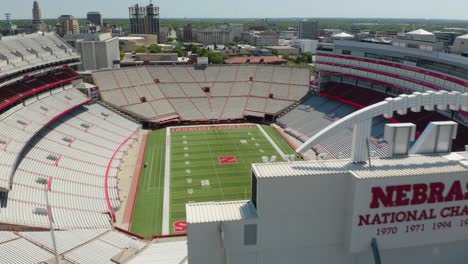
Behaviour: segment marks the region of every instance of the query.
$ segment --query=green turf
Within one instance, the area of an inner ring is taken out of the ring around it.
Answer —
[[[250,129],[245,123],[241,129],[234,129],[189,131],[175,132],[173,128],[171,132],[170,204],[169,231],[174,234],[173,226],[175,222],[185,220],[185,204],[192,202],[219,201],[251,199],[251,163],[262,163],[262,156],[277,156],[277,161],[284,161],[280,155],[258,128],[252,124]],[[162,218],[164,174],[164,157],[161,160],[160,155],[164,155],[165,131],[158,130],[152,133],[148,142],[144,160],[149,163],[142,173],[132,227],[133,232],[147,236],[161,233]],[[271,126],[262,127],[285,154],[296,154],[293,150]],[[219,156],[236,156],[238,164],[219,164]],[[203,188],[201,180],[209,180],[209,186]],[[151,158],[154,146],[156,154]],[[161,183],[156,187],[155,182]],[[245,144],[240,141],[245,139]]]
[[[166,128],[150,132],[146,147],[144,161],[147,165],[146,168],[143,168],[140,180],[134,213],[132,221],[131,231],[146,237],[150,237],[155,234],[161,234],[162,230],[162,209],[164,189],[165,152],[166,150],[165,142],[166,134]]]

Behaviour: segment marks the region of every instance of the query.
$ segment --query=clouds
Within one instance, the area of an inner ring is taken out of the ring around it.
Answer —
[[[234,1],[216,0],[154,0],[153,3],[161,7],[161,17],[165,18],[172,17],[230,17],[234,18],[251,17],[376,17],[403,18],[433,18],[468,19],[464,10],[468,10],[468,1],[454,0],[425,0],[391,0],[338,0],[331,3],[326,1],[310,0],[238,0]],[[105,18],[115,17],[124,18],[128,17],[128,6],[136,3],[143,4],[148,4],[150,0],[39,0],[44,18],[55,18],[63,14],[70,14],[76,17],[85,17],[87,12],[96,10],[101,12]],[[2,13],[11,12],[14,19],[24,18],[29,20],[32,16],[32,6],[33,0],[0,0]]]

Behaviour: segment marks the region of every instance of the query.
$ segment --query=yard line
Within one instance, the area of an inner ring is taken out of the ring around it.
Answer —
[[[262,133],[281,156],[281,157],[283,160],[285,155],[284,153],[279,147],[268,134],[263,128],[262,126],[257,124],[256,126],[257,126]]]
[[[166,143],[165,162],[164,192],[163,209],[162,234],[164,235],[168,235],[169,233],[170,206],[170,160],[171,132],[171,128],[169,127],[170,128],[166,128],[166,140],[165,145]]]
[[[149,177],[147,178],[149,178],[147,186],[147,191],[151,190],[150,189],[151,181],[151,179],[153,175],[153,170],[154,158],[154,154],[156,147],[154,144],[153,147],[151,157],[151,164],[149,170],[150,168],[149,173]],[[144,161],[145,163],[147,162],[145,161]]]
[[[218,182],[219,185],[221,190],[222,196],[222,200],[224,200],[224,192],[221,184],[221,180],[219,176],[216,168],[214,164],[213,157],[210,145],[208,142],[208,149],[210,154],[210,158],[212,165],[213,171],[215,172]],[[207,143],[208,141],[207,135],[206,131],[204,134],[206,141]],[[218,136],[216,132],[214,133],[216,138],[217,140],[218,138]],[[223,153],[224,151],[224,145],[223,147]]]

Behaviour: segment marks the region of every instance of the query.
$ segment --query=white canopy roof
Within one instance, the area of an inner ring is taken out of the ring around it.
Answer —
[[[464,35],[457,37],[457,39],[468,39],[468,34]]]
[[[407,33],[407,34],[414,35],[434,35],[434,34],[423,29],[417,29],[419,30],[415,30]]]
[[[340,32],[342,33],[338,33],[331,36],[334,38],[353,38],[354,36],[345,32]]]

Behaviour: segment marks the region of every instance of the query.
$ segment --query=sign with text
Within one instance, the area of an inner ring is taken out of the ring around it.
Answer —
[[[354,253],[369,250],[371,238],[376,238],[380,249],[386,249],[426,245],[468,239],[468,176],[459,174],[454,175],[397,177],[370,179],[354,179],[354,190],[351,234],[350,241],[350,251]]]

